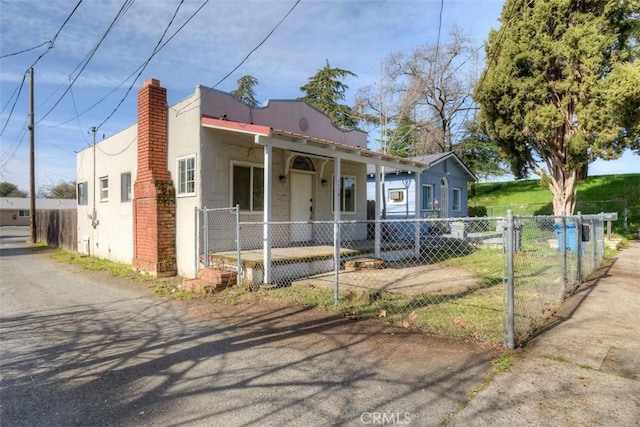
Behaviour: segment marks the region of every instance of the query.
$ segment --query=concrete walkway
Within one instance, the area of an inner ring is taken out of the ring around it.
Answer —
[[[598,425],[617,426],[640,426],[640,242],[636,241],[621,251],[611,267],[600,271],[600,275],[580,289],[554,317],[546,329],[530,342],[509,372],[499,376],[448,423],[449,426],[488,425],[494,426],[521,425],[550,426]]]

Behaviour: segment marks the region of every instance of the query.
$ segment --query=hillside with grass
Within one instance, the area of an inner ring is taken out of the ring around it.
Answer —
[[[576,211],[585,214],[604,212],[617,212],[620,219],[613,224],[613,230],[623,235],[631,236],[640,230],[640,174],[615,175],[595,176],[580,182],[578,186],[577,197],[578,201]],[[524,180],[520,181],[485,183],[476,184],[474,196],[470,190],[469,204],[471,216],[504,216],[509,208],[517,215],[552,215],[552,193],[546,188],[540,185],[540,180]]]

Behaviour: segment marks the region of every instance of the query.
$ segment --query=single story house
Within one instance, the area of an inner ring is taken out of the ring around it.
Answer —
[[[404,219],[413,218],[452,218],[468,216],[468,208],[467,183],[477,181],[476,177],[454,152],[449,152],[413,157],[409,159],[425,164],[425,168],[417,174],[412,171],[400,168],[386,168],[380,173],[383,184],[377,188],[384,193],[384,201],[380,207],[385,211],[384,217],[389,219],[400,218]],[[375,169],[371,165],[368,169],[367,184],[367,194],[368,200],[375,200],[376,192],[376,184]],[[420,187],[420,203],[416,206],[416,184]],[[419,177],[419,184],[416,183],[416,177]]]
[[[299,99],[270,101],[260,108],[252,108],[240,102],[230,94],[198,85],[193,94],[171,106],[167,106],[166,90],[157,79],[149,79],[138,92],[138,115],[136,124],[79,152],[77,156],[78,231],[79,246],[95,256],[132,264],[134,268],[158,275],[180,274],[185,277],[196,277],[198,253],[196,208],[222,208],[240,205],[240,220],[271,223],[275,221],[365,220],[367,216],[367,166],[372,164],[375,170],[393,167],[417,173],[426,167],[419,160],[399,158],[367,150],[367,134],[358,130],[344,131],[334,126],[327,116]],[[279,234],[277,244],[316,242],[323,238],[313,224],[293,224],[288,235]],[[269,283],[270,247],[276,240],[269,225],[265,225],[260,241],[264,247],[265,283]],[[351,229],[351,239],[367,239],[367,228],[363,227]],[[235,230],[228,230],[230,242]]]
[[[30,226],[30,198],[18,198],[6,197],[0,199],[0,226]],[[76,209],[76,200],[72,199],[46,199],[36,199],[36,210],[48,210],[71,209]]]

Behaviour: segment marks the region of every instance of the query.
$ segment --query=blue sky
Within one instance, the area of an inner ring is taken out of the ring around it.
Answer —
[[[22,189],[28,189],[28,77],[11,113],[25,71],[45,52],[35,66],[36,188],[75,179],[75,153],[92,143],[91,127],[99,127],[97,139],[111,135],[133,124],[136,119],[136,93],[146,79],[157,78],[167,90],[170,105],[191,94],[197,84],[213,86],[237,66],[267,35],[295,4],[296,0],[247,0],[227,1],[186,0],[180,7],[164,39],[170,37],[204,4],[201,10],[155,55],[135,83],[136,70],[149,58],[179,5],[180,0],[116,0],[84,0],[60,32],[51,50],[46,46],[0,59],[1,126],[6,126],[0,138],[0,180],[13,182]],[[391,52],[411,50],[421,44],[437,42],[442,4],[441,38],[446,37],[446,29],[452,25],[461,26],[479,48],[492,28],[497,28],[503,2],[491,0],[440,1],[436,0],[387,1],[365,0],[301,0],[287,18],[238,70],[217,86],[219,90],[232,91],[239,77],[248,73],[259,79],[257,94],[260,101],[300,97],[299,87],[329,60],[332,66],[348,69],[359,76],[345,81],[350,87],[347,102],[351,104],[357,89],[374,83],[379,77],[380,61]],[[51,41],[79,1],[75,0],[0,0],[0,57]],[[621,160],[591,164],[590,174],[629,173],[640,172],[640,157],[627,153]],[[84,61],[97,45],[124,4],[126,11],[104,38],[86,66]]]

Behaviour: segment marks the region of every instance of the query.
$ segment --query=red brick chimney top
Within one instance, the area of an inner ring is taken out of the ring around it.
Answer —
[[[157,79],[152,78],[144,82],[143,87],[154,86],[160,86],[160,81]]]

